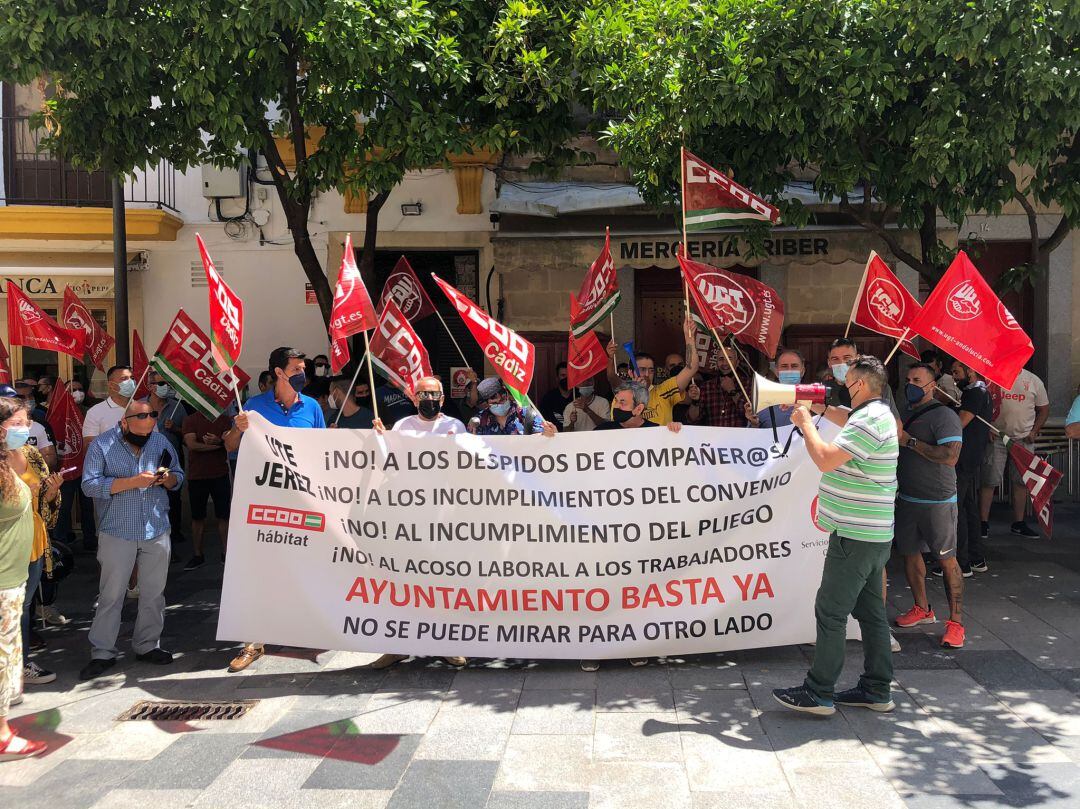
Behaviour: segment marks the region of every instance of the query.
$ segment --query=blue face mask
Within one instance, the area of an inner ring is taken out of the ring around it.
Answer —
[[[849,365],[846,363],[838,363],[840,364],[831,365],[830,368],[834,378],[838,383],[843,384],[846,380],[847,373],[849,369]]]
[[[801,382],[802,374],[799,370],[782,370],[777,373],[778,380],[781,384],[794,385]]]
[[[133,379],[126,379],[119,383],[118,390],[119,395],[124,398],[131,398],[137,390],[137,382]]]
[[[8,450],[17,450],[26,444],[29,438],[30,432],[29,426],[25,427],[11,427],[6,430],[5,445]]]
[[[925,397],[925,392],[923,388],[915,384],[908,382],[905,387],[905,396],[909,405],[914,405],[920,402]]]
[[[500,403],[494,403],[489,405],[489,409],[492,414],[498,417],[502,417],[508,415],[512,406],[510,402],[504,402]]]

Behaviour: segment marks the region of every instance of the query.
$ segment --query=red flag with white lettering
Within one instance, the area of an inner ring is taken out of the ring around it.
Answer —
[[[330,346],[330,358],[331,370],[334,375],[339,375],[349,361],[351,356],[349,344],[347,338],[340,338],[342,339],[332,340]]]
[[[428,353],[406,317],[392,298],[387,298],[380,311],[378,323],[370,340],[370,356],[376,368],[393,383],[405,391],[413,391],[421,379],[432,375]]]
[[[871,251],[853,307],[851,315],[851,322],[877,333],[900,340],[910,327],[910,323],[921,309],[920,305],[876,252]],[[921,356],[909,339],[903,339],[899,349],[919,362]]]
[[[608,361],[608,357],[594,331],[589,331],[582,337],[577,337],[571,332],[569,336],[569,342],[567,360],[567,386],[572,388],[586,382],[597,374],[605,371]]]
[[[705,325],[716,330],[720,336],[730,332],[738,340],[761,351],[771,358],[775,356],[783,327],[784,305],[777,292],[769,286],[747,276],[726,271],[684,258],[680,252],[678,259],[691,296]]]
[[[368,331],[376,327],[377,317],[373,304],[364,284],[357,266],[351,240],[351,236],[347,234],[332,310],[329,333],[331,342],[349,337],[363,331]]]
[[[487,358],[495,368],[497,375],[511,388],[523,396],[527,396],[533,375],[535,358],[535,347],[515,332],[487,315],[484,311],[459,291],[436,275],[431,274],[435,281],[457,310]]]
[[[9,280],[7,284],[7,309],[9,344],[27,346],[44,350],[65,353],[82,360],[85,353],[84,333],[80,330],[64,328],[40,308],[13,283]]]
[[[10,365],[10,355],[5,345],[0,340],[0,384],[12,385],[12,375]]]
[[[387,300],[393,299],[402,313],[411,323],[436,313],[436,309],[404,254],[399,260],[384,284],[379,302],[379,312],[384,311]]]
[[[81,476],[86,447],[83,438],[83,418],[80,410],[72,398],[64,379],[57,379],[50,396],[47,411],[47,419],[56,439],[58,453],[61,457],[60,466],[65,480],[75,480]]]
[[[1019,473],[1029,493],[1039,522],[1048,537],[1052,536],[1053,521],[1052,506],[1052,494],[1063,477],[1063,473],[1020,443],[1002,435],[1002,439],[1006,444],[1011,458]]]
[[[146,375],[150,365],[146,351],[137,330],[133,330],[132,343],[132,372],[138,385],[133,398],[139,399],[149,396],[149,386],[146,380]]]
[[[1032,341],[995,294],[964,252],[960,251],[942,278],[928,297],[920,312],[910,324],[912,332],[921,336],[1006,390],[1010,390],[1020,371],[1034,352]]]
[[[610,251],[610,231],[606,233],[604,247],[598,257],[589,268],[576,300],[576,308],[571,309],[571,333],[580,337],[597,327],[613,310],[621,299],[621,293],[618,288],[616,273]]]
[[[219,370],[232,369],[238,361],[241,353],[243,340],[243,302],[230,288],[217,271],[199,234],[195,236],[207,278],[211,332],[211,354]]]
[[[222,369],[216,368],[212,356],[212,341],[186,312],[180,309],[158,346],[152,361],[153,367],[173,388],[181,398],[211,420],[217,418],[234,400],[233,388],[241,389],[246,387],[251,378],[238,366]]]
[[[86,351],[95,367],[104,372],[104,363],[115,341],[98,322],[70,286],[65,286],[61,320],[66,327],[83,331]]]
[[[745,220],[764,221],[775,224],[780,221],[779,210],[746,188],[683,148],[681,152],[683,181],[682,194],[684,225],[687,232],[706,231],[741,225]]]

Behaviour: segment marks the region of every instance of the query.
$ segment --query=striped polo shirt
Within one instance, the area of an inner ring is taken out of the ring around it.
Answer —
[[[895,419],[887,404],[876,398],[852,410],[847,422],[833,443],[850,454],[852,458],[834,471],[823,474],[819,486],[818,523],[822,529],[832,531],[843,537],[870,542],[890,542],[893,538],[895,501],[897,490],[897,462],[899,452]]]

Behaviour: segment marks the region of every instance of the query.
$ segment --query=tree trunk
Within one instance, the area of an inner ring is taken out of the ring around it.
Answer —
[[[364,242],[358,268],[362,279],[369,292],[374,293],[377,280],[375,270],[375,256],[378,233],[378,219],[380,211],[390,195],[390,191],[385,191],[377,194],[368,201],[365,221]],[[373,301],[378,298],[373,293]]]

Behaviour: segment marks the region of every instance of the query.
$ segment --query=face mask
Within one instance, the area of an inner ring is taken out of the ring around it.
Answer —
[[[75,390],[71,392],[71,396],[73,400],[76,404],[80,404],[84,401],[85,395],[83,391],[79,390]]]
[[[778,380],[781,384],[790,385],[800,384],[802,373],[797,370],[782,370],[777,373]]]
[[[591,386],[579,386],[578,389],[579,392],[582,397],[588,397],[593,395],[595,388]]]
[[[172,395],[172,390],[170,386],[166,384],[160,384],[156,386],[155,391],[156,395],[160,398],[165,399]]]
[[[118,393],[120,397],[127,398],[131,398],[135,393],[138,385],[134,379],[126,379],[119,383],[118,388]]]
[[[846,377],[850,366],[846,363],[838,363],[840,364],[831,365],[830,368],[836,381],[842,384],[846,381]]]
[[[301,371],[288,377],[288,382],[290,386],[295,392],[300,393],[306,385],[307,381],[306,375],[304,371]]]
[[[669,377],[675,377],[683,370],[685,366],[680,364],[681,365],[676,365],[669,369]]]
[[[142,435],[134,434],[129,431],[124,433],[124,439],[133,446],[141,448],[148,442],[151,434]]]
[[[565,390],[567,389],[567,378],[560,378],[557,383],[559,388]]]
[[[30,432],[29,426],[25,427],[14,427],[8,428],[6,432],[5,444],[8,450],[17,450],[26,444],[29,438]]]
[[[324,377],[327,370],[325,366],[315,366],[315,377]]]
[[[33,399],[36,404],[41,404],[47,399],[47,395],[35,389],[33,393]]]
[[[500,403],[490,404],[489,409],[492,414],[498,417],[502,417],[508,415],[512,406],[510,402],[504,402]]]
[[[622,424],[634,418],[633,412],[625,410],[619,408],[615,408],[612,413],[614,422],[618,424]]]
[[[907,383],[905,387],[905,396],[909,405],[914,405],[920,402],[925,397],[925,392],[923,388],[912,383]]]
[[[336,410],[339,406],[335,396],[332,394],[330,394],[327,401],[328,405],[331,410]]]
[[[421,399],[418,404],[418,411],[422,418],[431,420],[437,417],[442,409],[439,400]]]
[[[360,406],[365,407],[371,410],[371,395],[363,396],[354,394],[353,398],[356,403]]]

